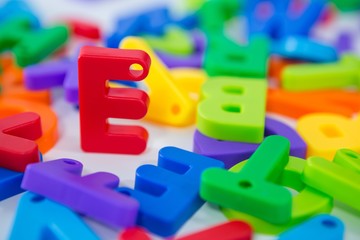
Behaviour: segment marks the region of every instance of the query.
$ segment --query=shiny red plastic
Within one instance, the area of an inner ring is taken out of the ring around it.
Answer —
[[[249,224],[246,223],[241,221],[231,221],[204,230],[199,232],[182,237],[178,238],[175,239],[178,240],[216,240],[220,239],[225,240],[250,240],[252,237],[252,230]]]
[[[40,138],[42,134],[40,118],[38,114],[31,112],[25,112],[0,119],[0,167],[19,172],[24,172],[27,164],[41,161],[40,160],[38,146],[35,141],[36,139]]]
[[[114,49],[90,46],[86,46],[81,49],[78,62],[79,80],[79,100],[81,139],[81,146],[84,151],[93,152],[119,153],[126,154],[139,154],[145,150],[149,133],[142,126],[114,125],[109,123],[109,118],[136,119],[140,119],[146,115],[149,102],[149,97],[144,91],[132,88],[111,88],[107,85],[108,80],[116,80],[139,81],[145,78],[148,74],[150,63],[150,58],[148,54],[140,50],[132,50]]]
[[[99,40],[101,38],[101,34],[100,29],[99,27],[92,23],[87,22],[78,20],[69,20],[68,23],[74,35],[83,37],[95,40]]]

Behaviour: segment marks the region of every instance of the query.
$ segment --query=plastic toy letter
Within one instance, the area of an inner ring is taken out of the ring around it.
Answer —
[[[81,138],[81,146],[84,151],[95,152],[117,153],[130,154],[139,154],[145,150],[149,133],[142,126],[130,126],[112,125],[108,123],[108,118],[140,119],[146,115],[149,102],[149,97],[145,92],[138,89],[126,88],[109,88],[107,85],[107,80],[119,79],[122,80],[139,81],[145,78],[148,74],[150,66],[150,58],[148,54],[140,50],[132,50],[112,49],[90,46],[86,46],[81,49],[78,62],[79,72],[79,92],[80,114]],[[143,71],[131,69],[134,65],[140,65]]]
[[[282,85],[283,89],[291,91],[306,91],[326,89],[339,89],[351,86],[355,86],[359,89],[360,88],[359,69],[360,62],[359,58],[349,55],[344,55],[340,61],[335,63],[319,64],[301,64],[287,67],[283,70],[282,77]]]
[[[198,104],[197,119],[197,127],[200,132],[206,136],[220,140],[235,141],[254,143],[260,143],[263,139],[264,135],[265,123],[266,84],[266,82],[262,80],[249,79],[229,77],[210,78],[202,87],[202,101]]]
[[[293,92],[277,89],[269,89],[267,97],[267,111],[291,117],[296,119],[308,114],[322,112],[332,113],[342,115],[347,117],[351,117],[355,114],[360,111],[360,94],[357,92],[338,90],[307,91]],[[316,102],[316,104],[312,103]]]
[[[225,240],[252,240],[252,229],[250,225],[245,222],[241,221],[234,220],[220,224],[198,232],[192,233],[188,235],[174,238],[174,240],[216,240],[220,239]],[[152,240],[146,233],[144,229],[138,228],[129,228],[124,231],[119,236],[118,240]]]
[[[30,32],[32,31],[31,21],[29,17],[22,17],[18,18],[10,18],[2,22],[0,26],[0,35],[2,36],[0,40],[0,51],[4,51],[4,50],[13,48],[20,40]]]
[[[120,48],[127,49],[140,49],[147,52],[150,56],[152,60],[152,66],[149,72],[149,76],[144,80],[149,90],[149,94],[151,101],[149,107],[148,113],[145,118],[147,120],[153,121],[158,123],[175,126],[185,126],[195,122],[195,116],[196,104],[194,104],[189,97],[187,92],[177,86],[175,80],[167,69],[150,47],[143,39],[134,37],[127,37],[120,43]]]
[[[343,222],[339,219],[333,216],[325,214],[321,214],[309,220],[304,223],[289,230],[283,233],[279,236],[278,240],[297,240],[301,235],[301,239],[314,240],[320,239],[335,240],[340,240],[344,239],[344,232],[345,228]]]
[[[138,227],[132,227],[126,229],[118,235],[118,240],[151,240],[150,235],[149,237],[145,229]]]
[[[342,149],[337,151],[333,161],[330,161],[320,157],[309,157],[303,173],[303,179],[306,184],[321,191],[348,205],[360,211],[360,169],[360,154],[350,150]]]
[[[17,43],[13,49],[13,52],[18,66],[24,67],[28,65],[34,64],[39,62],[51,54],[64,45],[67,41],[69,37],[69,31],[67,27],[59,25],[50,28],[37,30],[30,33],[26,35]]]
[[[26,112],[18,114],[12,116],[0,119],[0,167],[19,172],[24,172],[27,164],[32,163],[39,162],[39,153],[38,146],[35,141],[36,139],[40,138],[42,134],[40,118],[38,114],[31,112]]]
[[[294,59],[306,61],[321,62],[333,62],[338,60],[337,52],[335,48],[329,45],[325,45],[319,42],[310,39],[306,37],[296,36],[290,36],[281,39],[273,44],[272,52],[283,57],[290,59]],[[306,68],[301,69],[306,72]]]
[[[220,160],[225,164],[225,168],[228,169],[240,162],[247,159],[255,152],[259,145],[245,142],[223,141],[207,137],[196,130],[194,134],[194,145],[193,150],[194,152],[202,155]],[[306,158],[306,153],[307,147],[305,143],[299,135],[294,129],[287,125],[275,119],[270,118],[266,116],[265,126],[265,130],[264,137],[272,135],[279,135],[287,138],[290,142],[290,155],[301,158]]]
[[[289,36],[307,36],[312,27],[316,22],[319,17],[319,13],[323,10],[326,5],[326,1],[320,0],[314,1],[298,2],[294,3],[293,1],[287,0],[280,1],[274,0],[253,0],[246,4],[245,14],[247,18],[248,28],[250,35],[259,34],[266,34],[275,39],[280,39]]]
[[[206,229],[202,231],[191,234],[183,237],[177,238],[174,240],[216,240],[220,239],[225,240],[252,240],[252,229],[250,225],[242,221],[238,221],[234,220],[236,221],[231,221]]]
[[[279,136],[268,136],[251,157],[240,172],[235,173],[220,169],[208,169],[202,174],[200,193],[201,197],[210,202],[255,216],[271,223],[282,224],[289,222],[291,218],[292,197],[290,192],[285,188],[274,183],[274,182],[281,174],[289,160],[289,155],[290,143],[286,138]]]
[[[23,173],[21,172],[17,172],[13,171],[0,167],[0,201],[1,201],[24,191],[20,186],[23,178]]]
[[[318,214],[331,212],[333,205],[333,198],[320,191],[305,184],[302,179],[302,176],[306,163],[303,159],[290,156],[288,163],[280,175],[275,182],[277,184],[288,187],[298,192],[298,194],[292,196],[292,207],[291,220],[284,224],[273,224],[245,213],[236,211],[231,209],[221,208],[221,210],[228,219],[236,219],[244,221],[251,225],[254,230],[253,232],[271,235],[277,235],[305,221]],[[241,169],[246,165],[247,160],[232,167],[229,171],[234,172],[241,172]]]
[[[199,155],[197,154],[173,147],[166,147],[159,150],[158,166],[148,165],[144,165],[139,167],[136,172],[136,176],[135,189],[123,188],[119,188],[118,191],[125,193],[136,199],[140,202],[140,209],[137,224],[160,236],[168,236],[173,235],[205,202],[199,197],[200,178],[203,171],[208,168],[212,167],[223,168],[223,163],[217,160]]]
[[[119,178],[111,173],[101,172],[94,173],[81,178],[81,174],[83,166],[80,162],[70,159],[60,159],[42,163],[28,165],[25,173],[21,187],[25,189],[46,197],[64,205],[79,213],[97,220],[110,226],[116,228],[134,226],[137,215],[139,205],[137,201],[129,197],[119,193],[114,190],[119,185]]]
[[[204,67],[209,76],[226,76],[249,77],[254,79],[256,78],[263,79],[266,77],[267,67],[267,61],[269,54],[269,41],[266,37],[260,36],[252,37],[249,41],[249,46],[241,46],[224,36],[220,35],[209,35],[209,46],[206,51],[204,63]]]
[[[48,239],[77,239],[100,240],[95,234],[76,214],[66,207],[56,203],[41,196],[28,192],[22,196],[18,207],[14,224],[9,239],[12,240],[20,240],[25,239],[29,240]]]
[[[360,118],[354,119],[354,120],[335,114],[320,113],[316,114],[309,114],[298,120],[296,129],[300,135],[308,145],[307,157],[316,156],[328,159],[332,159],[338,149],[345,148],[360,152]]]
[[[30,139],[36,139],[36,142],[41,153],[43,154],[50,150],[56,143],[58,138],[57,119],[55,112],[48,106],[44,104],[35,102],[36,101],[30,101],[12,98],[5,98],[0,100],[0,112],[2,116],[9,116],[15,114],[13,113],[32,112],[37,113],[41,119],[41,128],[42,136],[38,133],[41,137],[36,138],[35,136]],[[38,131],[34,129],[31,131]]]
[[[24,69],[24,77],[25,83],[27,88],[31,90],[41,90],[63,85],[64,79],[67,73],[67,72],[71,65],[71,61],[64,59],[61,60],[42,63],[29,66]]]

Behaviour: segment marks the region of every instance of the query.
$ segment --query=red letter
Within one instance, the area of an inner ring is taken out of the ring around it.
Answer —
[[[148,133],[143,127],[137,126],[130,126],[112,125],[108,123],[108,118],[140,119],[145,116],[147,111],[149,100],[148,96],[145,92],[138,89],[124,88],[110,88],[106,85],[108,80],[122,80],[139,81],[143,79],[147,76],[150,65],[150,58],[145,52],[138,50],[130,50],[103,48],[98,47],[86,46],[81,49],[78,62],[79,74],[79,91],[81,142],[81,146],[84,151],[133,154],[139,154],[145,150],[148,137]],[[133,64],[142,66],[142,71],[131,70]]]
[[[40,118],[38,114],[31,112],[25,112],[1,119],[0,120],[0,166],[13,171],[24,172],[27,164],[32,163],[39,162],[39,151],[35,139],[40,138],[42,134]]]

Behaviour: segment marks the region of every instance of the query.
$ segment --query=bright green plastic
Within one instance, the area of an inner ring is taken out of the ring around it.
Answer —
[[[255,143],[259,143],[263,140],[265,124],[266,98],[266,91],[267,85],[266,81],[255,81],[252,79],[229,77],[215,77],[209,79],[202,87],[201,99],[197,109],[197,119],[196,124],[199,131],[209,137],[222,140],[248,142]]]
[[[333,162],[337,164],[346,168],[351,169],[360,174],[360,154],[348,149],[341,149],[336,152]]]
[[[251,38],[247,46],[242,46],[225,36],[225,26],[226,21],[238,15],[245,4],[245,1],[233,0],[212,0],[205,2],[199,11],[199,16],[200,26],[207,36],[208,42],[207,50],[205,54],[204,67],[209,76],[232,76],[241,77],[266,78],[267,70],[267,62],[270,46],[268,38],[265,36],[255,36]]]
[[[287,165],[276,183],[283,186],[296,190],[298,194],[292,197],[291,220],[285,224],[273,224],[245,213],[226,208],[222,208],[221,211],[225,214],[227,218],[234,220],[241,220],[249,223],[253,228],[256,233],[269,234],[278,234],[310,218],[315,215],[322,213],[329,213],[333,206],[333,201],[331,197],[317,190],[305,185],[301,179],[302,173],[306,163],[304,159],[294,157],[290,157]],[[232,172],[240,172],[247,161],[243,161],[229,170]]]
[[[224,11],[221,11],[221,7],[222,5],[220,1],[206,1],[202,6],[198,12],[200,25],[201,29],[205,32],[222,32],[224,27],[226,16]]]
[[[359,10],[360,8],[360,1],[358,0],[331,0],[335,5],[338,8],[342,11],[352,11]]]
[[[204,32],[211,33],[222,32],[226,21],[238,15],[240,11],[243,7],[245,1],[241,0],[212,0],[204,2],[204,3],[199,10],[198,14],[199,16],[200,26]]]
[[[6,50],[8,50],[12,48],[26,35],[31,31],[31,20],[28,18],[21,17],[23,18],[12,18],[0,24],[0,52]]]
[[[316,90],[325,89],[330,89],[343,88],[356,85],[360,89],[360,77],[359,72],[360,64],[360,60],[354,56],[348,55],[344,55],[340,62],[336,63],[318,64],[304,64],[292,65],[285,68],[282,77],[282,87],[287,90],[294,91]]]
[[[197,10],[204,4],[205,0],[187,0],[185,1],[185,5],[187,9],[187,10],[191,11],[195,11]]]
[[[359,172],[360,164],[360,154],[350,150],[338,150],[341,152],[336,154],[333,162],[320,157],[309,157],[303,173],[303,181],[308,185],[321,191],[350,206],[359,211],[360,211],[360,170]]]
[[[219,34],[217,35],[209,35],[209,45],[205,54],[204,67],[209,76],[235,76],[239,77],[266,78],[267,72],[267,61],[269,53],[269,41],[267,37],[263,36],[255,36],[251,38],[249,44],[246,46],[241,46],[223,35]]]
[[[65,44],[69,37],[69,29],[65,26],[56,26],[51,28],[38,30],[25,35],[15,46],[13,50],[17,64],[22,67],[39,62]]]
[[[152,36],[148,35],[142,36],[150,46],[156,50],[160,50],[171,54],[180,55],[188,55],[194,52],[194,45],[191,38],[188,33],[184,30],[175,26],[171,26],[166,29],[166,34],[161,37]]]
[[[292,200],[291,193],[284,187],[275,184],[274,182],[278,180],[288,162],[290,145],[289,141],[284,136],[268,136],[250,158],[240,172],[235,173],[216,168],[209,169],[204,172],[201,179],[200,196],[211,203],[215,203],[223,207],[229,208],[249,214],[275,224],[284,224],[289,222],[291,218],[291,210]]]

